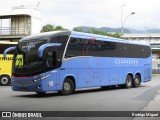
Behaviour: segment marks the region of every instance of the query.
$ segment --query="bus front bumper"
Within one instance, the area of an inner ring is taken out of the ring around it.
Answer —
[[[23,91],[38,92],[46,92],[45,89],[45,80],[40,81],[36,82],[35,82],[31,80],[30,81],[28,80],[24,81],[16,80],[12,80],[11,85],[13,91]]]

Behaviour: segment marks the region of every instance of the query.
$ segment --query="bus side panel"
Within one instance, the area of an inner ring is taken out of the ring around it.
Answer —
[[[151,74],[152,72],[150,68],[144,68],[144,76],[143,74],[144,77],[143,82],[146,82],[151,80]]]
[[[109,71],[108,73],[109,69],[105,68],[102,68],[101,71],[101,75],[102,81],[101,82],[101,86],[108,86],[110,84],[109,81],[109,73],[108,75]]]
[[[109,78],[108,85],[116,85],[124,83],[123,70],[123,68],[118,67],[116,68],[110,68],[108,74],[109,72]]]
[[[114,85],[118,84],[119,80],[118,78],[119,76],[117,68],[110,68],[109,73],[109,83],[110,85]]]
[[[66,74],[71,74],[75,75],[76,74],[77,77],[75,77],[76,83],[76,88],[83,88],[87,87],[100,86],[102,81],[101,77],[102,73],[101,75],[100,64],[100,58],[94,57],[83,57],[79,58],[74,58],[63,63],[62,67],[60,68],[67,68],[67,70],[68,70]],[[63,75],[66,73],[61,73],[60,77],[61,76],[65,76]],[[77,73],[75,73],[75,68],[76,70],[77,68]],[[60,80],[64,79],[64,77],[63,78],[61,77]],[[74,69],[73,71],[70,69]]]
[[[45,84],[46,88],[46,91],[53,91],[58,89],[58,84],[59,86],[58,82],[59,84],[59,79],[56,77],[58,77],[58,73],[57,70],[53,70],[44,74],[46,75],[44,76],[50,76],[44,80],[46,80]]]
[[[152,58],[150,57],[146,59],[143,59],[142,64],[143,62],[143,67],[142,65],[143,69],[142,72],[144,74],[140,76],[142,76],[142,80],[140,81],[145,82],[150,81],[152,78]]]
[[[147,59],[147,63],[145,64],[146,68],[145,71],[146,75],[145,73],[146,79],[146,81],[150,81],[152,78],[152,57],[150,57]]]
[[[118,80],[119,78],[119,83],[117,84],[124,84],[125,82],[124,69],[123,67],[119,67],[117,72],[118,72],[119,77]]]
[[[79,84],[77,81],[77,69],[75,68],[76,69],[72,68],[65,68],[64,66],[60,68],[59,71],[59,85],[58,90],[62,90],[63,83],[66,77],[73,77],[75,79],[76,85],[76,87],[78,83]]]
[[[87,72],[86,69],[85,69],[81,68],[83,69],[78,69],[78,87],[80,88],[89,87],[93,86],[93,79],[94,79],[93,75]]]
[[[78,72],[78,80],[82,82],[81,83],[80,87],[89,87],[96,86],[100,86],[102,81],[101,76],[101,71],[100,67],[101,61],[100,57],[83,57],[85,58],[81,58],[79,59],[81,63],[81,66],[78,67],[77,65],[78,69],[79,67]]]

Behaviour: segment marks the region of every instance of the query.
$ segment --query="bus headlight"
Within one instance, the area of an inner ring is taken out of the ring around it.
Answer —
[[[34,80],[32,81],[37,82],[45,79],[51,76],[52,75],[47,75],[45,76],[44,76],[40,78]]]

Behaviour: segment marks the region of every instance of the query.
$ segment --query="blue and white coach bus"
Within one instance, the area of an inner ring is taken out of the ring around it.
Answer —
[[[57,31],[37,34],[22,38],[19,42],[17,46],[9,48],[4,51],[4,58],[9,51],[14,50],[13,64],[12,73],[12,79],[11,84],[13,91],[30,91],[35,92],[39,94],[43,94],[50,91],[59,91],[61,94],[66,95],[73,93],[75,89],[91,87],[95,87],[99,86],[102,87],[114,85],[122,85],[126,87],[126,88],[137,87],[143,82],[147,82],[151,80],[152,73],[151,70],[152,62],[151,49],[149,44],[138,43],[111,37],[93,34],[70,31]]]

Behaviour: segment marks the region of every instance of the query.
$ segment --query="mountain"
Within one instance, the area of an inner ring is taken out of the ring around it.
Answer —
[[[88,31],[90,29],[94,29],[108,32],[114,32],[121,33],[121,28],[116,28],[104,27],[98,28],[85,26],[78,26],[80,27],[76,27],[73,29],[77,28],[75,29],[79,28],[77,29],[83,29],[84,31]],[[124,32],[125,33],[132,33],[127,29],[125,27]]]
[[[160,33],[160,29],[150,29],[138,30],[130,28],[131,29],[129,29],[131,33]]]
[[[121,28],[112,28],[106,27],[102,27],[98,29],[100,29],[100,30],[108,32],[112,32],[121,33]],[[124,30],[124,33],[131,33],[128,29],[124,28],[123,32]]]
[[[74,27],[77,28],[85,30],[83,31],[88,31],[89,29],[93,29],[100,30],[108,32],[114,32],[121,33],[121,28],[117,28],[103,27],[99,28],[84,26],[80,26],[78,27]],[[144,28],[144,30],[141,30],[129,28],[128,29],[124,28],[124,33],[160,33],[160,29],[148,29],[148,30]]]

